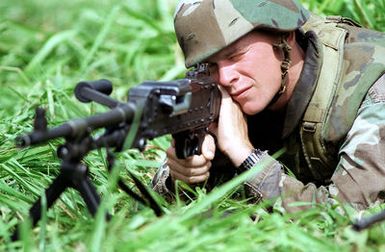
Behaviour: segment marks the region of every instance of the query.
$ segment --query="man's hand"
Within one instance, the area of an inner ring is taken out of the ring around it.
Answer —
[[[240,107],[237,103],[233,101],[226,90],[220,86],[220,88],[222,95],[222,100],[218,124],[209,129],[216,135],[218,142],[218,147],[225,155],[229,157],[233,164],[237,167],[241,165],[244,160],[248,157],[254,148],[250,142],[248,135],[248,128],[245,116]]]
[[[211,161],[214,157],[216,147],[214,139],[211,135],[206,135],[202,145],[202,154],[189,157],[185,159],[177,159],[175,151],[175,147],[171,146],[167,151],[167,163],[170,169],[170,173],[173,180],[177,179],[185,182],[189,184],[193,184],[203,182],[209,177],[209,171],[211,167]]]
[[[218,123],[210,126],[210,131],[216,135],[218,146],[223,153],[228,156],[235,166],[240,166],[245,159],[249,156],[253,149],[253,147],[249,140],[247,124],[245,117],[239,105],[233,101],[227,92],[221,87],[222,99],[220,114]],[[199,183],[205,181],[209,176],[209,171],[211,167],[211,161],[213,160],[216,148],[214,138],[210,135],[207,134],[202,145],[202,154],[193,156],[185,159],[177,159],[175,152],[175,147],[173,146],[167,150],[168,165],[170,169],[170,173],[173,180],[177,179],[185,182],[189,184]]]

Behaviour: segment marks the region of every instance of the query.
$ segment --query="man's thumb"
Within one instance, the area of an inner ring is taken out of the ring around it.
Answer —
[[[209,134],[207,134],[202,144],[202,154],[206,159],[211,160],[214,158],[216,148],[215,143],[214,137]]]

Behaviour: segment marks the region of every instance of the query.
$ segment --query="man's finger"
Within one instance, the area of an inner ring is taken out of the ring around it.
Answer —
[[[204,165],[200,167],[185,167],[179,165],[179,164],[172,162],[174,161],[169,161],[168,164],[170,168],[170,170],[174,170],[181,174],[182,174],[185,176],[199,176],[204,174],[209,171],[209,170],[211,167],[211,162],[209,162]]]
[[[175,180],[177,179],[185,182],[188,184],[194,184],[198,183],[203,182],[209,177],[209,172],[208,172],[204,174],[199,176],[189,177],[186,176],[174,170],[170,170],[170,173],[174,181]]]
[[[218,85],[218,87],[221,93],[222,97],[222,103],[223,101],[224,100],[232,100],[231,96],[229,94],[225,88],[221,86]]]
[[[188,160],[182,159],[170,159],[170,157],[167,161],[167,163],[171,169],[176,169],[180,170],[180,172],[184,174],[188,174],[187,172],[185,173],[181,171],[184,169],[196,169],[204,167],[206,167],[209,169],[211,166],[211,162],[207,160],[202,155],[200,156],[196,156],[190,157],[192,158]]]

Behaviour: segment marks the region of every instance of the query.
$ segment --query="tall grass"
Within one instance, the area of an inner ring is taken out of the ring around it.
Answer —
[[[308,8],[315,12],[319,14],[328,15],[336,15],[349,17],[363,25],[365,27],[375,29],[381,31],[385,31],[385,15],[384,11],[385,5],[385,1],[383,0],[374,1],[364,0],[314,0],[310,1],[302,1]]]
[[[175,0],[155,0],[107,1],[85,0],[71,1],[16,0],[0,2],[0,115],[2,119],[0,123],[0,251],[12,250],[41,251],[153,251],[208,251],[212,250],[239,251],[265,250],[324,251],[355,250],[360,251],[384,249],[384,224],[358,234],[353,232],[349,226],[355,211],[342,213],[328,206],[320,206],[297,215],[282,214],[279,208],[268,214],[262,206],[251,206],[243,202],[233,201],[229,196],[240,181],[227,184],[208,194],[198,188],[196,200],[189,204],[178,201],[175,205],[166,205],[167,214],[158,219],[151,210],[135,202],[112,183],[106,170],[104,151],[93,151],[85,160],[90,169],[90,177],[103,198],[101,210],[95,218],[91,217],[77,191],[67,190],[51,209],[45,212],[39,225],[33,229],[27,225],[28,208],[59,173],[59,163],[54,154],[59,141],[35,148],[17,149],[13,141],[16,136],[32,129],[34,109],[38,106],[46,108],[50,126],[57,125],[75,117],[88,116],[106,110],[101,106],[79,103],[73,96],[73,89],[78,80],[108,78],[114,82],[113,98],[124,100],[130,87],[148,79],[167,80],[183,76],[184,69],[182,57],[173,34],[172,17]],[[384,0],[374,2],[361,0],[347,1],[318,1],[303,1],[311,9],[319,14],[342,14],[353,18],[372,28],[384,30],[385,14]],[[164,156],[164,151],[169,145],[168,137],[164,137],[151,142],[144,154],[132,149],[118,154],[116,167],[120,169],[119,174],[127,181],[126,169],[134,170],[144,181],[149,182]],[[16,224],[25,221],[19,242],[11,242],[10,237]],[[108,224],[103,218],[105,209],[114,215]],[[250,219],[250,214],[258,217],[255,222]]]

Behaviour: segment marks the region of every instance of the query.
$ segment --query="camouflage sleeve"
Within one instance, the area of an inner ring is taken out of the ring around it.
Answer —
[[[287,211],[296,211],[304,208],[304,206],[296,206],[291,203],[298,202],[311,202],[318,203],[333,202],[337,199],[343,202],[348,202],[354,207],[359,210],[363,209],[375,203],[379,203],[384,202],[385,196],[385,98],[385,75],[383,75],[370,89],[359,110],[356,118],[352,127],[348,133],[339,151],[339,162],[331,179],[331,185],[318,187],[311,183],[304,185],[299,181],[291,177],[283,175],[281,183],[282,199],[283,205]]]
[[[281,192],[279,185],[281,178],[283,174],[282,165],[277,161],[268,155],[266,151],[261,151],[257,150],[259,160],[270,160],[273,162],[266,162],[269,164],[261,170],[256,176],[249,178],[245,181],[244,187],[246,195],[249,199],[249,202],[256,203],[264,199],[274,199],[280,196]]]
[[[339,152],[340,160],[332,179],[336,186],[336,195],[343,200],[352,203],[356,208],[360,209],[365,208],[377,202],[383,202],[385,198],[385,102],[385,74],[371,87],[368,93],[358,112],[358,115]]]

